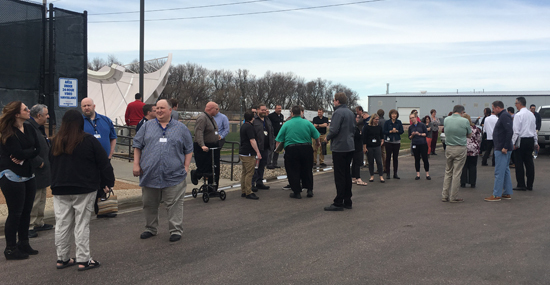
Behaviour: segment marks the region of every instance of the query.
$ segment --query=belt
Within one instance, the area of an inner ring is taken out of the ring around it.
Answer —
[[[522,137],[519,139],[534,139],[534,137]]]
[[[300,143],[298,144],[292,144],[287,146],[288,149],[288,147],[299,146],[307,146],[305,145],[309,146],[312,144],[308,143]]]

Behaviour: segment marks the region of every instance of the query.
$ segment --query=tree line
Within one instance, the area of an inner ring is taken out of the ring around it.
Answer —
[[[291,72],[276,72],[268,71],[261,77],[252,74],[246,69],[240,69],[236,71],[226,70],[210,70],[198,64],[188,62],[184,64],[171,65],[168,74],[167,84],[160,98],[176,98],[179,103],[179,110],[202,110],[208,101],[217,102],[221,110],[234,111],[241,111],[241,105],[246,109],[256,106],[261,103],[265,103],[269,108],[273,108],[277,105],[281,105],[283,109],[289,109],[295,105],[300,105],[309,110],[314,110],[321,108],[331,112],[334,108],[332,99],[335,93],[344,92],[348,98],[348,106],[355,106],[360,98],[357,92],[342,84],[319,78],[307,81],[302,77],[298,76]],[[87,64],[90,70],[98,70],[105,65],[109,66],[114,64],[123,65],[114,56],[109,55],[107,59],[95,58]],[[161,67],[163,62],[154,61],[146,63],[144,72],[151,72]],[[139,62],[135,60],[125,67],[132,72],[139,72]]]

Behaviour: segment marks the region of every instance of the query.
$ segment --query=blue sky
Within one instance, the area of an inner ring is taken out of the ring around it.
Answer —
[[[174,57],[173,63],[196,63],[211,69],[248,69],[259,77],[269,70],[276,72],[292,72],[308,80],[319,77],[346,85],[359,93],[365,105],[367,95],[385,93],[386,83],[390,83],[390,92],[478,90],[493,91],[532,90],[550,90],[548,84],[550,76],[550,1],[457,1],[387,0],[378,2],[311,10],[233,17],[186,20],[146,22],[146,59],[166,56],[171,51]],[[89,57],[104,57],[111,53],[126,64],[139,56],[139,23],[92,23],[98,21],[139,19],[139,14],[91,15],[97,13],[139,10],[139,1],[113,0],[109,1],[85,0],[58,0],[53,5],[75,11],[88,10],[88,31]],[[262,2],[212,8],[146,13],[146,19],[191,17],[265,11],[352,2],[355,0],[284,1]],[[241,2],[247,0],[161,1],[146,0],[146,10]]]

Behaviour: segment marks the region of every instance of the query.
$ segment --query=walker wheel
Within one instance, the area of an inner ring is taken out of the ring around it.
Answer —
[[[208,203],[209,200],[209,196],[208,192],[203,192],[202,198],[204,203]]]
[[[226,199],[226,192],[223,190],[222,189],[219,193],[219,196],[222,201]]]
[[[192,194],[193,198],[196,198],[197,196],[197,188],[193,188],[192,190]]]

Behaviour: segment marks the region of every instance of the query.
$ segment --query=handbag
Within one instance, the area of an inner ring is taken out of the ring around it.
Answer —
[[[117,197],[114,193],[112,189],[109,189],[111,190],[107,193],[106,197],[100,198],[97,199],[98,208],[98,212],[97,215],[103,215],[111,213],[115,213],[118,212],[118,204]]]

